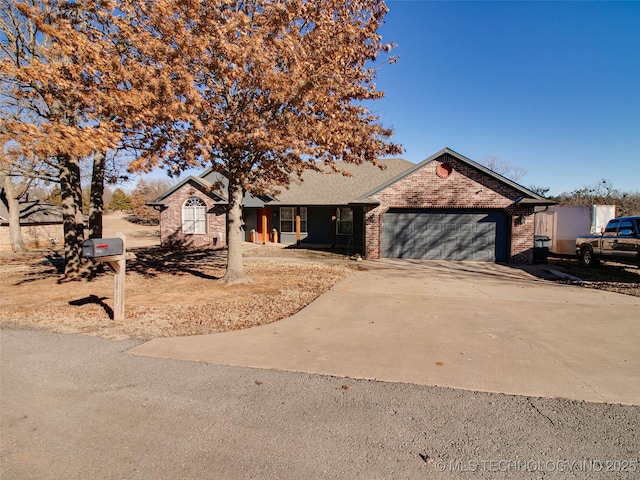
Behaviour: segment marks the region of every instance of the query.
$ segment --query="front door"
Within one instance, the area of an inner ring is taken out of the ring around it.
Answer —
[[[272,227],[271,218],[272,220],[272,214],[271,209],[267,208],[258,208],[257,228],[258,238],[258,242],[263,243],[269,242],[270,238],[270,234]]]

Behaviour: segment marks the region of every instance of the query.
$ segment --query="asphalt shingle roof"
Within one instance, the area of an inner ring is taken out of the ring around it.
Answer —
[[[335,173],[318,161],[318,166],[322,171],[305,170],[301,179],[292,176],[291,183],[288,187],[277,187],[278,193],[268,196],[258,198],[247,193],[243,202],[244,206],[260,207],[267,203],[274,205],[346,205],[355,200],[365,193],[412,167],[415,164],[400,158],[378,160],[379,165],[384,165],[384,169],[370,163],[364,163],[359,165],[343,162],[336,162],[337,170],[349,172],[352,176],[346,176],[340,173]],[[226,189],[227,179],[219,173],[210,169],[195,177],[188,177],[164,193],[148,205],[166,205],[166,198],[187,182],[193,181],[205,188],[210,188],[218,184],[223,187],[217,193],[221,198],[221,203],[226,203]]]
[[[528,189],[449,149],[445,148],[416,165],[401,158],[381,159],[377,162],[387,168],[382,168],[367,162],[358,165],[344,162],[336,162],[336,169],[352,174],[346,175],[335,173],[321,162],[317,164],[320,171],[305,170],[301,178],[292,176],[290,186],[276,187],[277,192],[272,195],[258,198],[246,193],[243,206],[261,207],[265,204],[294,206],[319,205],[378,204],[375,194],[387,187],[444,155],[450,155],[498,181],[511,187],[522,194],[522,200],[531,205],[549,205],[555,203],[540,196]],[[187,181],[194,181],[204,187],[210,188],[217,184],[222,184],[219,203],[226,203],[225,191],[227,180],[220,174],[209,168],[198,177],[189,177],[163,194],[151,204],[156,205],[163,205],[166,198]]]
[[[273,204],[290,205],[345,205],[357,199],[365,193],[411,167],[413,163],[400,158],[378,160],[378,163],[385,166],[384,170],[370,163],[365,163],[358,165],[342,162],[336,162],[336,166],[339,170],[348,172],[353,176],[346,176],[339,173],[334,173],[325,166],[324,172],[319,172],[308,170],[303,173],[301,180],[293,179],[288,188],[284,187],[275,196],[276,200]]]

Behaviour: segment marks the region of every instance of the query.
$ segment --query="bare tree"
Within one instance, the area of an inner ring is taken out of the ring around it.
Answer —
[[[620,194],[619,201],[616,205],[617,215],[620,216],[625,216],[640,215],[640,192],[624,192]]]
[[[517,182],[521,180],[527,172],[525,168],[514,165],[506,161],[495,155],[491,155],[481,162],[484,165],[491,170],[515,182]]]
[[[537,194],[541,196],[546,198],[548,196],[550,189],[549,187],[545,187],[534,185],[529,185],[528,189]]]
[[[51,166],[37,159],[28,159],[21,157],[9,160],[6,151],[10,147],[6,147],[0,154],[0,190],[3,194],[0,201],[6,202],[7,209],[9,214],[9,234],[13,253],[24,253],[27,249],[22,237],[20,221],[20,201],[34,184],[43,180],[51,180]]]
[[[22,238],[20,222],[20,210],[19,201],[24,196],[28,189],[30,183],[29,179],[24,178],[17,184],[14,183],[10,174],[4,172],[0,168],[0,183],[2,195],[0,201],[6,201],[7,208],[9,215],[9,234],[13,253],[24,253],[27,249]]]
[[[591,188],[595,203],[602,203],[604,204],[609,203],[619,196],[619,192],[613,185],[611,181],[606,179],[601,179],[594,184]]]
[[[575,189],[569,192],[564,192],[551,198],[559,203],[567,205],[594,205],[603,204],[616,206],[616,216],[640,215],[640,192],[622,191],[614,187],[610,180],[602,179],[590,185]]]

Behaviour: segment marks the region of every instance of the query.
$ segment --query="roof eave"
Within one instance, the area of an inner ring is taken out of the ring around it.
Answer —
[[[515,201],[513,205],[520,206],[549,206],[556,205],[558,202],[548,199],[521,198]]]
[[[376,198],[372,197],[368,197],[361,199],[357,199],[348,203],[349,206],[375,206],[380,205],[381,202]]]
[[[418,170],[443,155],[448,154],[462,162],[465,163],[498,181],[503,183],[513,188],[517,191],[524,194],[532,200],[543,202],[549,201],[548,200],[526,188],[474,161],[446,147],[433,154],[421,162],[401,173],[362,196],[358,200],[372,196],[396,182]],[[543,203],[540,205],[545,205],[548,203]]]
[[[152,201],[147,204],[150,205],[166,205],[163,201],[186,184],[190,181],[194,182],[199,186],[204,189],[213,187],[208,181],[207,181],[200,177],[189,176],[181,181],[177,184]],[[222,199],[226,202],[227,199],[218,192],[216,191],[211,191],[210,194],[213,194]]]

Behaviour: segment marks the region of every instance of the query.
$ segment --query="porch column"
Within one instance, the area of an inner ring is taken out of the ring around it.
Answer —
[[[262,214],[262,238],[263,244],[266,244],[269,233],[267,230],[268,226],[267,222],[267,218],[266,214]]]
[[[300,207],[296,207],[295,227],[296,235],[296,244],[300,246],[301,236],[301,226],[300,211]]]

